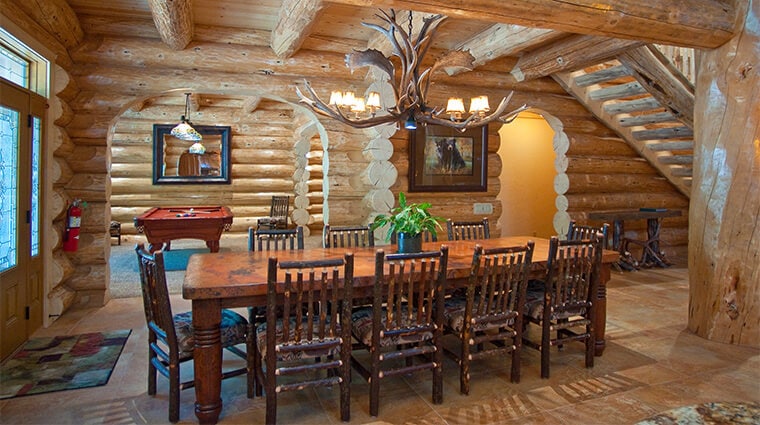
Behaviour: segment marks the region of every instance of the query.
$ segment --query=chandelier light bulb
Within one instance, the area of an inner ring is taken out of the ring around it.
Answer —
[[[351,108],[354,103],[355,103],[355,95],[353,91],[348,91],[344,93],[343,92],[343,97],[342,106]]]
[[[375,92],[370,92],[368,95],[367,102],[367,106],[370,108],[378,109],[381,107],[379,93]]]
[[[350,106],[350,110],[356,114],[357,119],[361,118],[361,112],[362,114],[365,110],[365,103],[364,98],[360,97],[357,97],[354,99],[354,103]]]
[[[343,97],[341,92],[339,91],[332,91],[329,102],[329,105],[338,107],[343,105]]]

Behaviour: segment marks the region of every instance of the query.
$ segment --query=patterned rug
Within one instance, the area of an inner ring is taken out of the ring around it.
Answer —
[[[115,365],[132,330],[117,330],[106,332],[90,333],[78,335],[36,338],[28,340],[22,349],[5,362],[0,368],[0,399],[65,390],[99,386],[105,385],[108,381]]]
[[[670,410],[656,415],[638,423],[637,425],[680,425],[684,424],[693,425],[730,425],[744,424],[748,425],[760,423],[760,405],[752,402],[712,402],[682,407]]]

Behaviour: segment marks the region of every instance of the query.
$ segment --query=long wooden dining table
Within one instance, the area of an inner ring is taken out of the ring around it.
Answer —
[[[195,413],[200,423],[217,423],[222,408],[221,385],[222,352],[220,331],[221,309],[228,308],[266,305],[267,265],[269,257],[277,257],[280,261],[311,260],[341,257],[347,252],[354,252],[354,288],[358,288],[357,294],[362,294],[361,288],[368,288],[373,284],[375,268],[375,251],[382,248],[389,253],[397,251],[395,245],[366,248],[317,248],[289,251],[244,251],[195,254],[190,257],[186,271],[183,286],[183,298],[191,300],[195,341],[194,357],[195,389],[196,396]],[[485,248],[521,245],[532,239],[535,243],[531,276],[537,278],[544,277],[550,240],[522,235],[482,240],[431,242],[423,244],[423,250],[438,250],[443,243],[449,247],[447,276],[450,288],[465,283],[469,274],[475,245],[479,244]],[[600,284],[594,305],[596,309],[596,355],[600,356],[605,348],[606,296],[606,283],[610,277],[610,265],[618,260],[618,252],[604,250]]]

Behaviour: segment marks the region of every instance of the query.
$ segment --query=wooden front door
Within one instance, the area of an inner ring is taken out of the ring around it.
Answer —
[[[42,325],[43,302],[42,228],[39,221],[42,217],[42,169],[41,157],[45,111],[45,98],[0,79],[0,359],[4,359],[28,339],[29,335]]]

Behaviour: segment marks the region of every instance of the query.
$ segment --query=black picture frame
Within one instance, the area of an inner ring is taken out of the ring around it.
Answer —
[[[451,127],[432,125],[426,125],[410,131],[409,180],[408,192],[487,192],[487,155],[488,125],[462,132]]]
[[[231,184],[231,157],[230,152],[231,126],[205,126],[201,125],[193,126],[204,138],[201,142],[206,149],[205,154],[195,154],[188,151],[193,142],[189,142],[178,139],[171,135],[171,131],[177,124],[153,124],[153,184]],[[181,163],[193,163],[194,167],[183,167]],[[190,173],[184,171],[188,168],[194,171]]]

